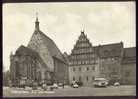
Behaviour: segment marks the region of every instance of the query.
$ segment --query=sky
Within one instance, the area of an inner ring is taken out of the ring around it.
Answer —
[[[124,43],[124,47],[132,47],[136,46],[136,20],[135,16],[136,12],[135,7],[135,2],[72,2],[64,3],[66,2],[61,2],[59,3],[7,3],[3,4],[3,61],[4,71],[9,69],[10,63],[9,56],[11,52],[15,53],[16,49],[21,45],[23,45],[27,46],[28,43],[34,31],[36,15],[36,13],[38,13],[38,17],[40,24],[40,30],[43,32],[53,40],[61,51],[62,53],[66,51],[69,55],[79,36],[82,29],[83,31],[84,28],[85,33],[92,44],[94,46],[101,44],[102,45],[103,44],[118,43],[122,41]]]

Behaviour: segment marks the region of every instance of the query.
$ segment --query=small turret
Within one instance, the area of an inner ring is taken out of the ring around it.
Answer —
[[[39,28],[39,24],[38,17],[38,13],[36,13],[36,17],[35,26],[35,30],[37,30],[38,32]]]

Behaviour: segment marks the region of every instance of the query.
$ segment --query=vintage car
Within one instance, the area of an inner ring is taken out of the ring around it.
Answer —
[[[52,87],[54,89],[58,89],[58,84],[56,83],[54,83]]]
[[[76,88],[80,87],[79,86],[76,81],[72,81],[71,86],[71,87]]]
[[[114,85],[115,86],[120,86],[120,83],[119,82],[115,82]]]
[[[73,88],[78,88],[80,86],[77,84],[73,84]]]
[[[93,83],[94,87],[107,87],[108,83],[108,80],[104,78],[95,78]]]

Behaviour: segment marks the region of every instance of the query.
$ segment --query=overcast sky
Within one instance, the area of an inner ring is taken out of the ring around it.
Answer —
[[[80,32],[83,28],[85,31],[85,33],[92,44],[93,46],[101,44],[105,44],[116,43],[123,41],[124,43],[124,47],[130,47],[135,46],[136,42],[135,41],[135,29],[135,3],[133,2],[98,2],[72,3],[74,2],[70,3],[34,3],[36,4],[31,3],[25,4],[27,3],[22,3],[3,4],[3,58],[4,70],[10,69],[9,68],[10,63],[9,60],[9,56],[11,52],[15,52],[17,48],[21,45],[27,45],[34,31],[34,24],[36,17],[36,12],[38,12],[38,14],[40,25],[40,29],[48,36],[55,41],[56,44],[61,51],[62,52],[66,51],[69,54],[80,34]]]

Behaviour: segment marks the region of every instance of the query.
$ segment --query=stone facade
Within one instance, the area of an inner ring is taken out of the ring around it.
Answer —
[[[48,68],[46,68],[47,66],[46,67],[44,63],[38,54],[32,50],[26,47],[22,46],[20,46],[17,50],[15,54],[13,54],[15,55],[11,54],[10,59],[11,63],[10,68],[11,80],[13,85],[19,85],[21,80],[25,78],[26,80],[33,81],[31,80],[39,82],[43,80],[47,79],[47,75],[44,75],[48,72]]]
[[[68,81],[68,69],[67,67],[68,65],[64,56],[60,51],[52,39],[51,39],[42,32],[39,28],[39,22],[37,17],[36,19],[35,26],[35,30],[29,42],[27,47],[22,46],[16,51],[15,55],[11,55],[10,60],[11,64],[10,69],[11,75],[11,79],[15,85],[19,84],[20,79],[24,77],[25,77],[28,79],[37,81],[38,83],[42,81],[51,82],[63,82],[67,83]]]
[[[81,36],[80,34],[79,38],[76,43],[72,51],[71,55],[69,55],[69,79],[70,83],[75,80],[76,81],[82,82],[83,84],[83,85],[87,86],[92,85],[92,83],[94,79],[94,78],[99,76],[99,59],[96,53],[95,54],[95,49],[93,48],[91,43],[89,41],[87,37],[84,33],[84,31],[81,31]]]
[[[67,63],[63,61],[58,59],[59,58],[53,57],[54,61],[54,81],[60,83],[64,83],[68,84],[68,64]]]
[[[136,84],[136,48],[132,47],[133,48],[125,48],[124,50],[123,59],[121,63],[121,67],[122,65],[121,70],[121,77],[122,79],[121,80],[122,84],[132,84],[130,85],[135,84]]]
[[[87,37],[83,30],[72,50],[70,55],[67,55],[67,53],[62,54],[52,39],[51,39],[42,32],[39,27],[39,22],[37,17],[36,19],[35,26],[35,30],[27,46],[28,47],[21,46],[18,48],[15,54],[11,54],[10,59],[11,64],[10,65],[11,80],[13,84],[18,85],[21,78],[25,77],[28,79],[37,81],[38,82],[45,80],[46,81],[70,83],[75,80],[75,81],[79,81],[83,83],[84,86],[92,86],[93,82],[96,77],[103,77],[107,79],[112,83],[116,81],[118,81],[123,84],[135,84],[136,82],[136,71],[135,73],[136,65],[136,57],[135,48],[124,48],[122,42],[118,43],[103,45],[96,46],[92,46],[92,44]]]
[[[103,77],[109,80],[109,83],[112,84],[117,81],[118,81],[122,84],[135,84],[136,77],[135,72],[135,67],[136,63],[135,61],[136,59],[135,48],[129,48],[133,50],[131,50],[131,54],[126,56],[124,56],[125,54],[129,52],[128,50],[126,53],[126,48],[123,47],[123,42],[110,44],[105,45],[93,46],[92,45],[89,41],[86,35],[85,33],[84,35],[84,31],[82,31],[70,55],[68,55],[69,65],[69,80],[70,84],[73,80],[78,81],[80,81],[81,78],[81,80],[85,86],[92,86],[93,81],[95,77]],[[126,72],[127,73],[130,72],[128,75],[130,76],[125,76]],[[128,62],[129,59],[130,60],[132,61],[128,63]],[[127,62],[122,62],[125,60],[127,61]],[[93,69],[94,68],[96,69]]]

